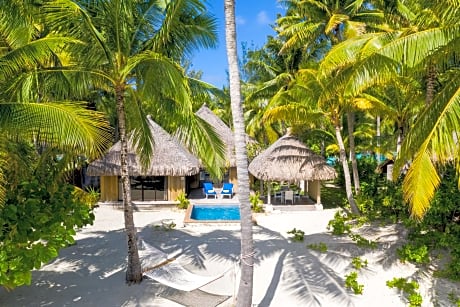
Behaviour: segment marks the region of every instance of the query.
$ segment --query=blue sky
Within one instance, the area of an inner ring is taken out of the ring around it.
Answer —
[[[253,44],[256,48],[262,47],[266,41],[267,35],[275,35],[275,31],[269,26],[274,24],[277,13],[284,13],[277,0],[235,0],[238,48],[241,48],[241,42],[246,42],[250,48]],[[217,49],[202,50],[196,53],[192,60],[192,69],[197,70],[201,70],[203,73],[202,79],[220,88],[227,83],[227,74],[228,66],[225,42],[225,31],[224,0],[209,0],[209,10],[218,20],[218,32],[219,40]],[[241,57],[241,49],[239,49],[238,57]]]

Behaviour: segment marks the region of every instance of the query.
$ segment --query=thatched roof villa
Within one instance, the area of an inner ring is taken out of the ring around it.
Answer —
[[[189,181],[193,179],[195,174],[200,173],[200,161],[193,155],[173,136],[168,133],[150,118],[148,118],[149,124],[154,141],[154,150],[151,162],[147,169],[142,170],[139,158],[136,154],[132,142],[128,141],[128,158],[129,172],[131,176],[132,200],[146,200],[161,201],[176,200],[177,196],[182,192],[186,192]],[[101,201],[116,201],[122,199],[122,195],[121,184],[119,178],[121,174],[120,157],[120,152],[121,142],[116,142],[104,157],[91,163],[87,170],[87,174],[91,176],[100,176],[101,192]]]

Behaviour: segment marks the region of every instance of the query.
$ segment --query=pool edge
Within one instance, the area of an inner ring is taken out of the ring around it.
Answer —
[[[240,220],[227,220],[229,221],[221,220],[197,220],[190,218],[192,210],[194,205],[205,205],[214,206],[217,204],[213,203],[205,203],[207,204],[202,203],[198,204],[199,203],[191,203],[186,210],[185,216],[183,221],[184,225],[193,226],[235,226],[240,225]],[[234,205],[241,205],[238,203],[231,203]],[[229,203],[224,204],[228,206]]]

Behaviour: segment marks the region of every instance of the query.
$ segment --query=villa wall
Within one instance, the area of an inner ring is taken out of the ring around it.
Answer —
[[[179,194],[183,192],[185,193],[185,177],[172,176],[168,176],[168,185],[167,183],[168,189],[168,200],[176,200]]]
[[[311,199],[315,200],[317,204],[320,204],[321,202],[320,195],[321,181],[317,180],[313,180],[315,181],[308,181],[307,190],[308,194]]]
[[[100,187],[101,191],[100,200],[104,202],[107,201],[117,201],[119,193],[118,188],[118,177],[116,176],[101,176],[100,179]]]
[[[228,181],[231,183],[233,183],[233,189],[234,193],[237,193],[238,191],[237,171],[236,167],[230,167],[228,173],[229,171],[229,176]]]

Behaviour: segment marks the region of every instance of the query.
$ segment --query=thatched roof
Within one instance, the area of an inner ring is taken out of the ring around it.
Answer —
[[[234,148],[234,138],[233,131],[215,114],[204,104],[200,108],[196,113],[197,117],[198,116],[207,122],[213,127],[214,127],[220,138],[224,144],[226,148],[226,159],[231,166],[236,166],[236,160]]]
[[[290,135],[285,135],[279,139],[264,151],[253,159],[249,166],[249,172],[257,178],[266,181],[285,181],[292,182],[302,180],[328,180],[336,178],[337,174],[334,168],[326,164],[326,160],[312,151],[296,138]]]
[[[236,165],[235,146],[234,135],[232,130],[213,112],[208,107],[204,103],[196,113],[200,117],[214,127],[220,138],[226,147],[226,159],[231,167],[237,166]],[[246,144],[257,143],[250,136],[246,135]]]
[[[148,118],[149,124],[154,141],[154,146],[153,155],[150,165],[145,172],[141,172],[141,166],[139,158],[136,154],[131,141],[128,142],[128,156],[129,174],[133,176],[187,176],[197,174],[200,170],[200,164],[199,160],[181,145],[179,141],[164,130],[152,120]],[[117,176],[121,175],[120,156],[121,142],[116,142],[104,157],[91,163],[88,168],[87,173],[91,176]]]

